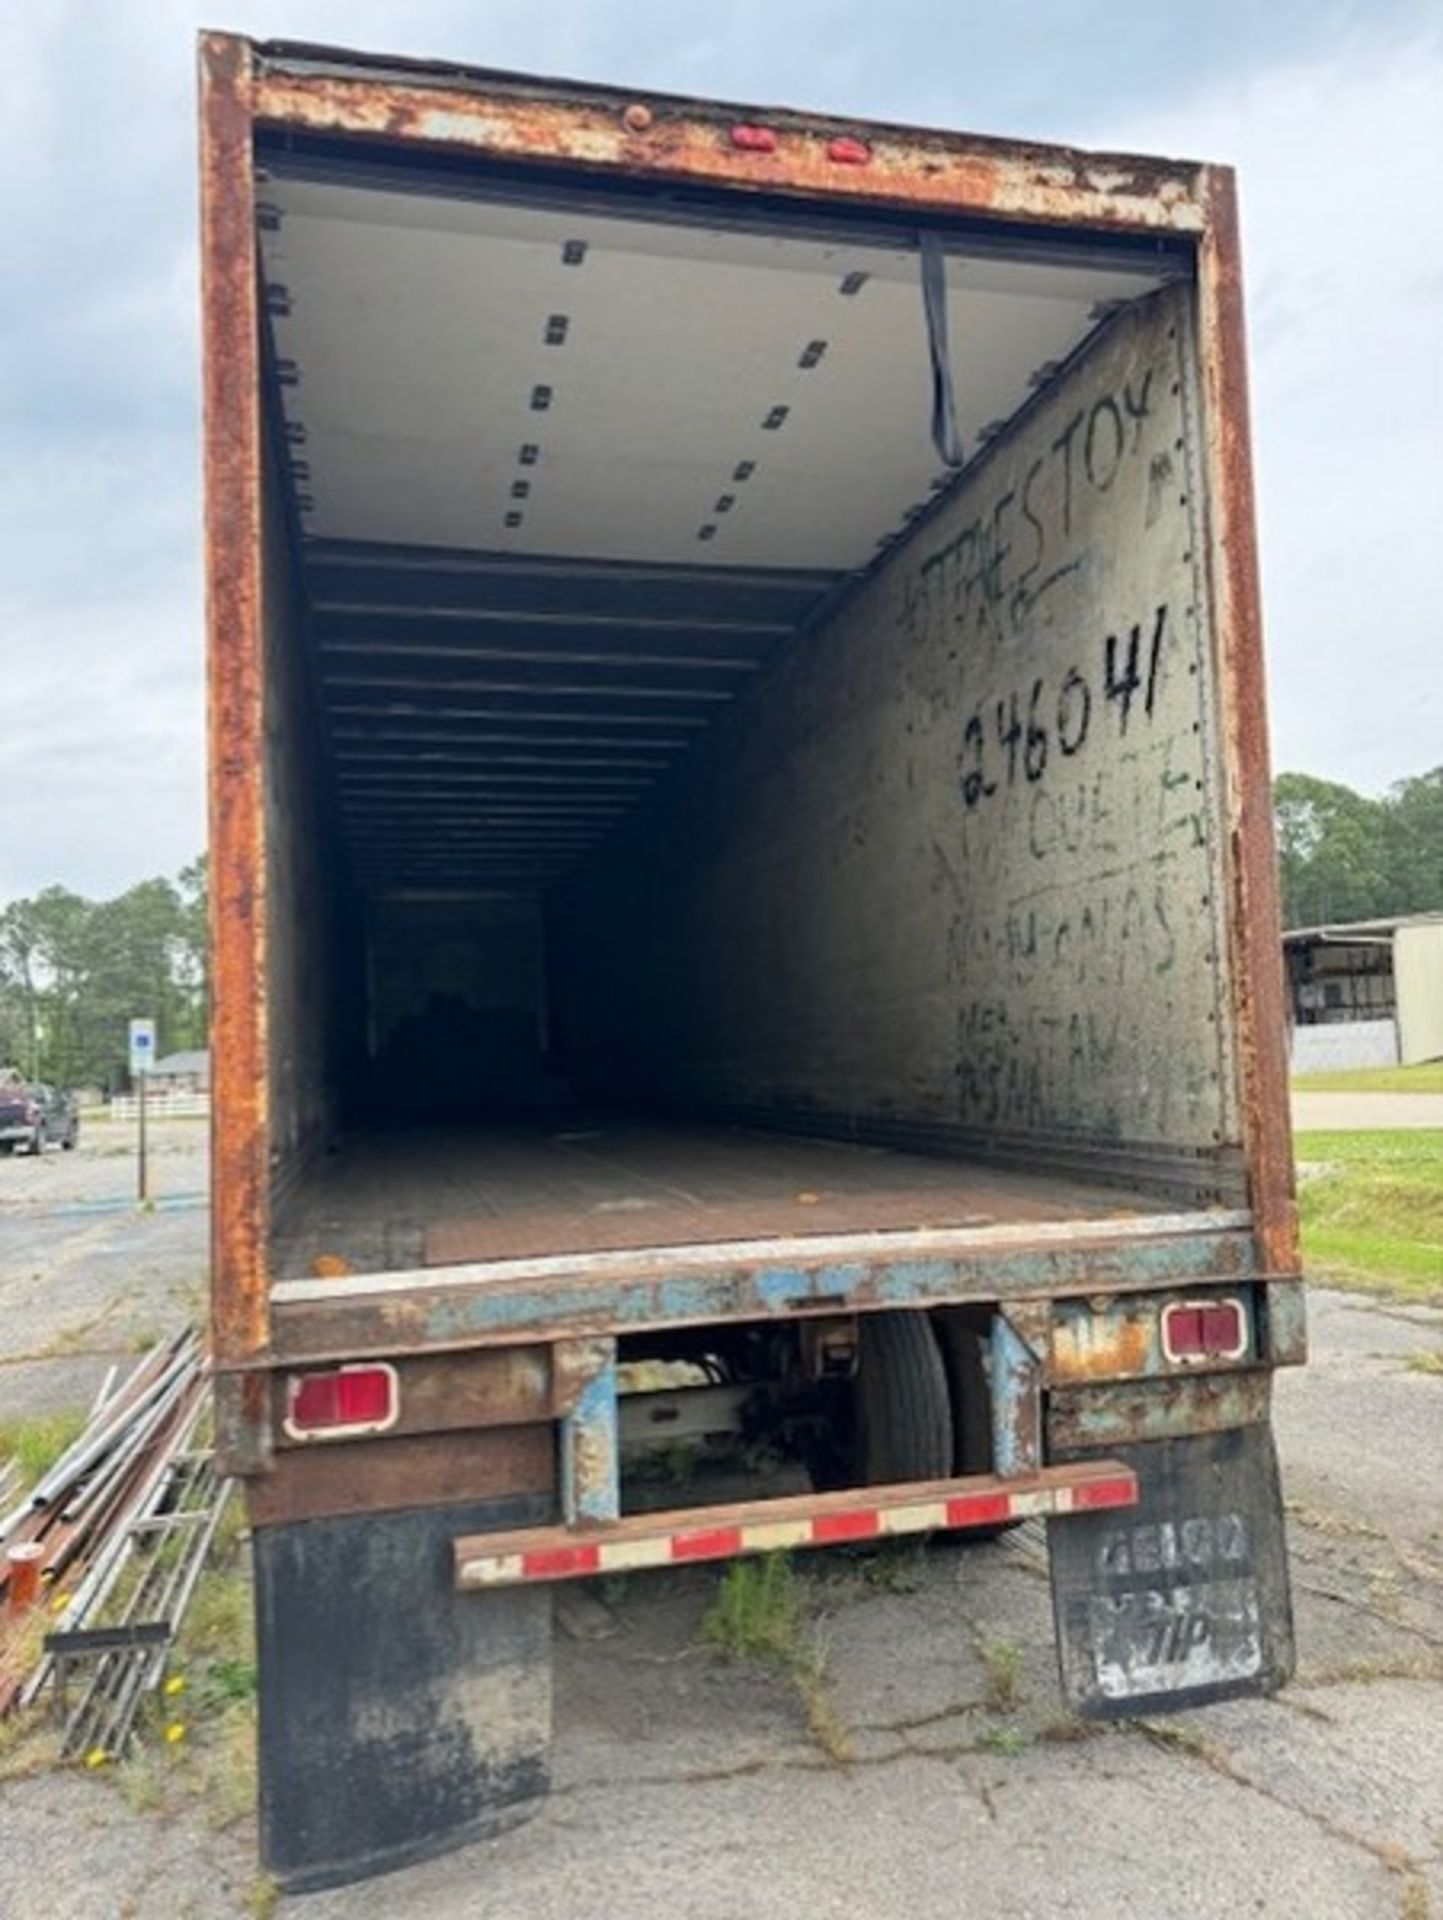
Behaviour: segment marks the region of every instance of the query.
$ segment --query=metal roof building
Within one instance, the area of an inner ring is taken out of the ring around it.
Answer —
[[[1443,1057],[1443,915],[1442,911],[1289,930],[1283,937],[1292,1027],[1292,1071],[1296,1073],[1397,1064],[1409,1065]]]

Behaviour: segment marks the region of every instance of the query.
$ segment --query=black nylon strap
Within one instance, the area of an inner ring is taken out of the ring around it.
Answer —
[[[935,239],[925,235],[920,240],[921,278],[931,368],[933,397],[931,431],[937,453],[946,466],[956,469],[965,463],[957,418],[948,337],[945,256]]]

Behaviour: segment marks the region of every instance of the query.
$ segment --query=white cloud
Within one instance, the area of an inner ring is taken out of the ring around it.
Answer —
[[[1439,622],[1436,568],[1443,508],[1443,391],[1438,345],[1443,336],[1443,276],[1436,253],[1438,179],[1443,176],[1443,39],[1434,34],[1387,47],[1349,40],[1328,56],[1242,77],[1114,130],[1129,145],[1229,161],[1239,168],[1251,337],[1253,425],[1263,560],[1275,766],[1297,768],[1371,789],[1443,763],[1443,622]]]

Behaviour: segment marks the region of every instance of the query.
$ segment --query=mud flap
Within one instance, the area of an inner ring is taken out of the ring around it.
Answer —
[[[391,1869],[495,1832],[526,1814],[547,1791],[551,1711],[550,1588],[464,1596],[455,1590],[452,1545],[458,1534],[543,1523],[553,1518],[550,1500],[527,1497],[394,1513],[306,1521],[259,1528],[254,1537],[259,1674],[260,1827],[263,1863],[285,1891],[333,1886]]]
[[[1137,1472],[1141,1499],[1136,1507],[1049,1522],[1051,1576],[1062,1683],[1070,1704],[1086,1717],[1121,1717],[1275,1690],[1291,1676],[1294,1663],[1293,1631],[1281,1492],[1272,1431],[1266,1423],[1221,1432],[1107,1449],[1125,1462]]]

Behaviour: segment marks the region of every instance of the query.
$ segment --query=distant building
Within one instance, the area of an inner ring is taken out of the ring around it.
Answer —
[[[156,1061],[148,1076],[148,1087],[153,1092],[184,1094],[208,1094],[210,1087],[210,1057],[207,1049],[180,1050]]]
[[[1291,1017],[1291,1063],[1294,1073],[1415,1063],[1443,1057],[1443,912],[1290,930],[1283,937]]]

